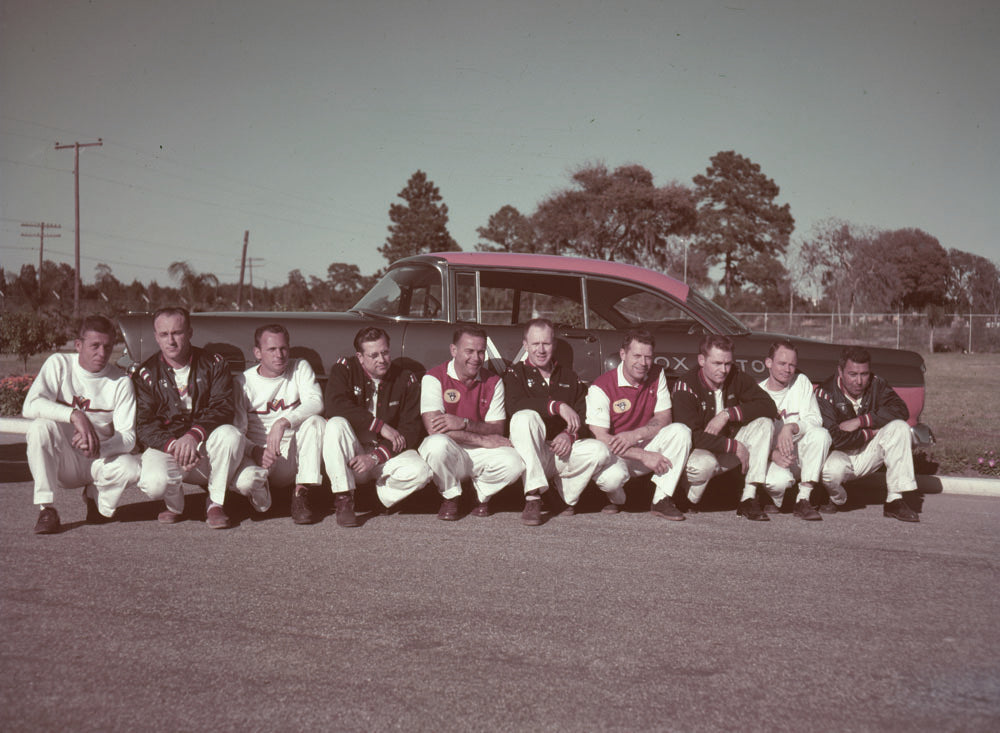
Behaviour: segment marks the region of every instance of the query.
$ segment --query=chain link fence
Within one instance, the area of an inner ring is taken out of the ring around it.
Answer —
[[[926,353],[933,352],[1000,353],[1000,314],[946,314],[933,326],[927,314],[899,313],[796,313],[740,312],[734,314],[755,331],[767,331],[831,342],[907,349]]]

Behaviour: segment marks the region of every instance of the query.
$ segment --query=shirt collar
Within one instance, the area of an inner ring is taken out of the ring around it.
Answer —
[[[462,381],[458,375],[455,366],[455,360],[453,359],[449,361],[447,368],[447,375],[457,381]],[[475,377],[475,381],[483,381],[483,371],[481,368]]]

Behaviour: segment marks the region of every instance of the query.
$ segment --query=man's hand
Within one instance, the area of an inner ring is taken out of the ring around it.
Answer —
[[[267,436],[265,447],[268,452],[269,450],[274,457],[281,457],[281,444],[285,431],[291,427],[290,422],[285,418],[279,418],[272,426]]]
[[[377,460],[372,455],[367,453],[363,453],[355,456],[348,462],[349,467],[358,476],[367,474],[375,468],[377,464]]]
[[[636,445],[639,441],[640,437],[637,431],[623,431],[623,432],[612,436],[608,446],[615,455],[623,456],[628,449]]]
[[[794,463],[794,458],[786,455],[779,450],[781,449],[776,449],[772,451],[771,458],[771,462],[782,468],[789,469]]]
[[[390,442],[393,452],[398,454],[406,449],[406,440],[400,432],[386,423],[380,430],[380,435]]]
[[[859,430],[861,427],[861,423],[860,418],[851,418],[840,423],[838,427],[845,432],[853,432]]]
[[[69,419],[75,430],[71,443],[75,449],[87,458],[93,459],[100,456],[100,438],[86,414],[80,410],[74,410]]]
[[[714,416],[706,425],[704,429],[704,432],[714,435],[719,435],[729,421],[730,417],[728,411],[722,411]]]
[[[566,422],[568,432],[574,434],[578,434],[581,424],[581,420],[579,415],[571,406],[566,403],[562,403],[559,408],[558,413]]]
[[[550,443],[550,447],[554,454],[558,457],[565,460],[569,457],[572,447],[573,442],[569,435],[565,432],[560,432]]]
[[[428,434],[436,434],[460,430],[464,428],[465,422],[464,418],[446,413],[439,413],[429,417]]]
[[[198,441],[194,436],[187,434],[175,441],[168,452],[173,456],[178,463],[181,469],[186,472],[195,466],[199,462],[198,449]]]
[[[480,436],[481,440],[481,447],[491,448],[502,447],[512,447],[511,441],[507,438],[498,434],[489,434]]]
[[[656,475],[661,475],[672,469],[672,463],[664,456],[658,453],[643,450],[639,461]]]
[[[737,441],[736,457],[740,460],[742,473],[746,475],[749,465],[749,454],[748,449],[745,444]]]
[[[793,423],[784,424],[779,432],[776,443],[778,449],[785,457],[790,458],[794,457],[795,451],[794,435],[798,433],[798,426]]]

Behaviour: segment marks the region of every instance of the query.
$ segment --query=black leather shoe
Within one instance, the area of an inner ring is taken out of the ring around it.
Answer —
[[[807,521],[821,521],[822,517],[818,511],[811,505],[809,501],[805,499],[800,499],[795,505],[793,512],[794,516]]]
[[[652,504],[650,511],[652,515],[675,521],[684,521],[686,516],[679,510],[670,496],[666,496],[658,502]]]
[[[831,501],[827,501],[818,508],[818,511],[823,514],[835,514],[842,511],[846,511],[845,506],[836,505]]]
[[[884,516],[888,518],[894,518],[901,521],[915,523],[920,521],[919,516],[903,499],[898,499],[891,502],[886,503],[884,507]]]
[[[488,517],[491,513],[489,509],[488,501],[483,501],[476,505],[476,507],[470,512],[472,516],[481,517]]]
[[[334,495],[335,516],[337,524],[342,527],[350,528],[359,526],[355,514],[353,496],[351,492],[339,492]]]
[[[58,533],[61,529],[61,525],[59,516],[55,508],[51,507],[46,507],[41,510],[33,531],[36,534],[53,534]]]
[[[769,521],[769,517],[762,509],[759,502],[756,498],[742,500],[737,507],[737,516],[743,516],[752,521]]]

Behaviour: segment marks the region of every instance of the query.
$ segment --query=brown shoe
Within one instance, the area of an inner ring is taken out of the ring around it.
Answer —
[[[572,505],[567,505],[559,514],[559,516],[564,517],[571,517],[576,515],[576,507]]]
[[[232,526],[229,518],[222,506],[215,504],[209,506],[206,515],[206,522],[209,528],[214,529],[226,529]]]
[[[745,517],[749,520],[754,521],[769,521],[769,517],[762,509],[756,497],[751,499],[746,499],[740,502],[737,509],[737,515]]]
[[[483,501],[478,504],[470,513],[474,516],[479,517],[486,517],[490,516],[490,512],[489,508],[488,501]]]
[[[291,505],[291,517],[295,524],[311,524],[318,521],[318,516],[309,506],[309,488],[300,484],[295,486],[292,496]]]
[[[157,521],[164,524],[174,524],[182,521],[182,514],[174,512],[168,509],[166,509],[158,514]]]
[[[522,523],[528,526],[538,526],[542,524],[541,498],[536,498],[532,499],[530,498],[525,500],[525,505],[522,514]]]
[[[59,516],[55,508],[51,507],[45,507],[40,512],[33,530],[34,534],[54,534],[60,532],[61,528],[61,524]]]
[[[655,516],[661,517],[669,520],[678,521],[684,521],[686,516],[677,508],[671,496],[666,496],[651,506],[650,512]]]
[[[458,519],[458,503],[456,499],[443,499],[438,512],[438,519],[446,521],[454,521]]]
[[[808,500],[804,499],[801,499],[796,502],[793,512],[794,516],[807,521],[821,521],[823,516],[812,506]]]
[[[354,509],[353,492],[339,492],[334,494],[334,501],[336,521],[340,527],[350,528],[359,526],[355,514]]]
[[[606,514],[619,514],[622,508],[622,505],[617,504],[610,502],[604,506],[601,511]]]

